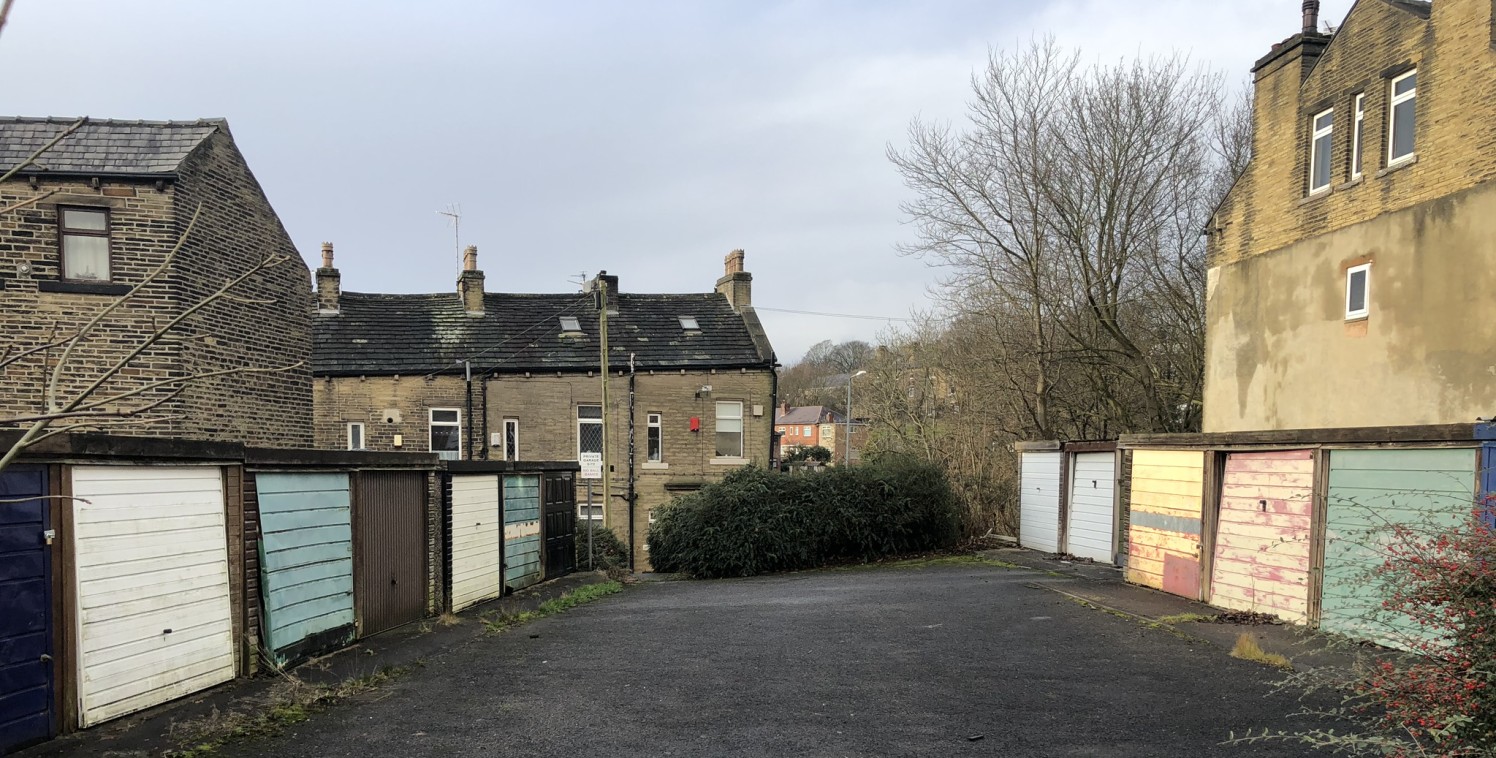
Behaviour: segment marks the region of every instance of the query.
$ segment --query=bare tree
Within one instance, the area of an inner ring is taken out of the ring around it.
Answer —
[[[1016,463],[1011,443],[1036,438],[1107,438],[1126,432],[1186,431],[1199,428],[1203,371],[1205,268],[1203,230],[1215,206],[1245,165],[1250,143],[1250,110],[1244,98],[1230,96],[1219,78],[1174,56],[1087,67],[1052,40],[1038,40],[1012,52],[995,51],[973,79],[966,120],[958,125],[913,120],[906,145],[887,151],[912,195],[903,208],[918,235],[903,251],[941,269],[934,314],[887,338],[860,407],[874,421],[873,450],[899,450],[942,462],[969,507],[968,526],[976,536],[990,529],[1009,532],[1016,521]]]
[[[1009,396],[997,402],[1018,414],[1022,437],[1056,437],[1134,431],[1184,431],[1198,428],[1203,367],[1205,261],[1202,229],[1221,194],[1244,165],[1251,126],[1239,103],[1229,108],[1219,76],[1198,70],[1181,57],[1152,58],[1083,69],[1078,54],[1043,39],[1012,53],[995,52],[972,82],[973,96],[964,127],[913,121],[908,147],[888,151],[914,197],[903,205],[919,236],[903,250],[947,271],[940,284],[941,304],[964,333],[951,342],[988,366],[992,385],[1005,385]]]

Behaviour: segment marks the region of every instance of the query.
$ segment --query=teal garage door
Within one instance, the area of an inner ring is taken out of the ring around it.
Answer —
[[[261,525],[261,555],[265,645],[277,663],[283,665],[348,644],[354,637],[354,596],[349,476],[345,473],[259,473],[256,478]]]
[[[1326,539],[1320,628],[1357,639],[1404,647],[1419,634],[1414,624],[1380,611],[1384,593],[1378,580],[1395,528],[1404,525],[1424,534],[1465,524],[1476,501],[1477,449],[1465,449],[1424,449],[1338,450],[1331,451],[1326,516]]]
[[[542,577],[541,548],[541,512],[540,479],[539,475],[506,475],[503,484],[504,540],[503,560],[505,585],[509,590],[519,589],[539,582]]]

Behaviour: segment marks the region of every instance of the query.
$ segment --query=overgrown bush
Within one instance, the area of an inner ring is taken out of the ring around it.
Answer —
[[[575,540],[575,550],[578,571],[594,570],[603,571],[611,575],[617,572],[626,572],[628,567],[628,553],[627,548],[614,531],[598,522],[590,520],[580,520],[577,526]],[[591,563],[589,564],[589,544],[591,548]],[[592,536],[589,541],[589,530]]]
[[[866,560],[951,547],[959,539],[961,527],[960,506],[942,469],[904,456],[878,458],[855,467],[827,469],[798,475],[783,475],[748,466],[659,510],[649,537],[650,560],[655,570],[703,577],[736,577],[819,566],[846,560]]]
[[[1368,628],[1382,630],[1382,640],[1408,652],[1381,650],[1365,654],[1354,668],[1323,667],[1294,675],[1286,684],[1310,693],[1326,690],[1340,692],[1341,706],[1312,712],[1355,725],[1353,729],[1251,734],[1236,742],[1278,741],[1295,742],[1336,754],[1443,758],[1496,755],[1496,531],[1489,522],[1489,502],[1455,526],[1432,524],[1388,524],[1363,541],[1379,550],[1383,561],[1364,579],[1382,599],[1379,607],[1368,609],[1364,620]]]
[[[832,455],[830,450],[822,446],[816,445],[797,448],[785,457],[783,463],[788,464],[807,461],[823,464],[831,463]]]

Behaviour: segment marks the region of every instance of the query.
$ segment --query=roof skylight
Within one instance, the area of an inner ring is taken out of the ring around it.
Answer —
[[[569,316],[563,316],[559,318],[562,332],[581,332],[581,327],[578,318]]]
[[[700,327],[696,317],[692,316],[679,316],[678,319],[683,329],[687,331],[699,331]]]

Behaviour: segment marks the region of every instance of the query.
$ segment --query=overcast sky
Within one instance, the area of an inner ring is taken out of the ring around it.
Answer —
[[[303,256],[315,266],[321,240],[335,241],[345,291],[438,292],[453,288],[459,261],[450,224],[437,211],[460,205],[462,244],[477,244],[489,291],[566,292],[580,273],[607,269],[633,292],[709,291],[722,272],[723,255],[745,248],[757,307],[899,317],[924,306],[932,271],[894,251],[911,234],[897,209],[906,192],[884,155],[887,144],[901,145],[910,117],[961,118],[971,71],[983,65],[988,52],[1047,33],[1099,60],[1177,50],[1245,82],[1251,62],[1299,27],[1300,0],[1003,0],[768,2],[489,2],[105,0],[17,0],[0,45],[0,110],[16,115],[170,119],[224,117]],[[781,360],[791,364],[816,340],[875,339],[882,322],[760,311]],[[1325,0],[1323,19],[1339,24],[1351,0]]]

